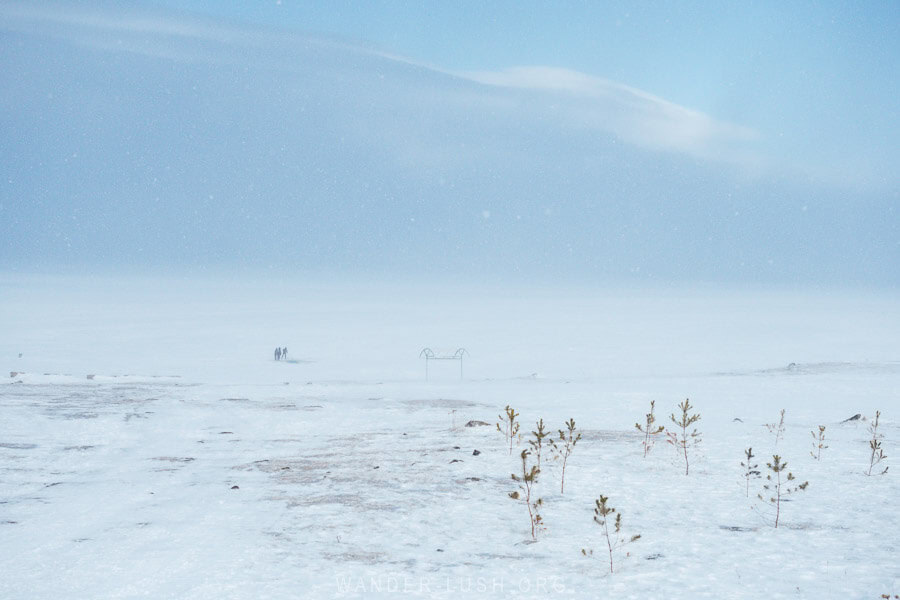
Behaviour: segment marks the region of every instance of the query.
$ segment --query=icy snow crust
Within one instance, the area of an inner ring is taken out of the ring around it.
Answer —
[[[899,464],[900,322],[898,295],[761,292],[476,292],[436,295],[426,290],[331,286],[266,289],[165,282],[121,283],[5,278],[0,296],[0,411],[0,598],[459,598],[586,597],[644,598],[872,598],[900,592]],[[526,509],[508,497],[517,463],[493,425],[507,403],[520,410],[524,433],[541,417],[554,431],[572,416],[583,434],[567,466],[565,495],[559,495],[559,467],[549,465],[538,484],[548,530],[531,544]],[[703,440],[686,477],[680,456],[661,441],[644,460],[635,426],[654,399],[661,424],[686,396],[701,414]],[[809,488],[783,504],[780,527],[773,529],[769,511],[746,497],[739,463],[751,445],[762,468],[776,450]],[[611,576],[599,527],[591,522],[593,502],[602,493],[623,514],[624,534],[643,536],[617,555]],[[869,418],[880,408],[888,474],[868,478],[867,422],[841,422],[858,412]],[[459,382],[457,364],[432,364],[429,383],[418,351],[430,345],[467,347],[466,379]],[[828,448],[814,461],[810,431],[825,424]],[[766,427],[785,408],[787,429],[778,447]],[[274,346],[288,345],[293,362],[274,362]],[[472,419],[492,426],[464,427]]]

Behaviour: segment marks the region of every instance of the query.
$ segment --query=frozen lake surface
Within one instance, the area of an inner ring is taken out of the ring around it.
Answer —
[[[900,298],[893,292],[714,290],[462,289],[410,286],[65,279],[6,276],[0,280],[0,411],[0,548],[0,598],[115,598],[546,597],[761,597],[848,598],[900,593],[900,527],[897,449],[900,438]],[[554,432],[572,417],[583,435],[567,465],[565,495],[559,493],[559,465],[547,464],[537,483],[547,529],[532,544],[526,508],[508,497],[518,465],[493,425],[506,404],[517,408],[526,434],[540,417]],[[652,399],[661,425],[686,397],[703,417],[696,425],[703,435],[686,477],[681,457],[661,440],[644,459],[635,422],[642,421]],[[748,499],[740,462],[751,445],[763,470],[776,451],[808,488],[784,502],[777,530],[768,507],[752,501],[762,482],[752,480]],[[600,527],[592,523],[594,500],[603,493],[623,515],[623,533],[642,537],[616,555],[611,576]],[[456,363],[432,363],[427,383],[419,353],[424,346],[468,349],[463,381]],[[888,474],[869,477],[869,421],[879,409]],[[810,432],[825,424],[827,447],[815,461]],[[786,410],[784,437],[778,443],[765,425],[777,421]],[[273,361],[272,351],[288,345],[290,361]],[[491,424],[466,428],[473,419]]]

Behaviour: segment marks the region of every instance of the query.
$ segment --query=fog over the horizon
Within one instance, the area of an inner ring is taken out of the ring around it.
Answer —
[[[223,23],[181,13],[0,5],[0,68],[6,82],[0,92],[0,270],[143,272],[236,269],[379,276],[437,276],[521,280],[550,277],[581,282],[726,282],[887,286],[900,285],[900,228],[897,173],[869,182],[772,159],[766,151],[767,132],[719,119],[621,84],[563,67],[511,67],[503,71],[453,72],[336,39]]]

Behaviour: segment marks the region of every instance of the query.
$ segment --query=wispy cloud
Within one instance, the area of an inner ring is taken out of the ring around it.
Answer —
[[[493,86],[548,93],[561,102],[568,100],[572,103],[570,116],[583,124],[612,132],[627,142],[654,149],[684,152],[701,157],[737,160],[741,156],[746,157],[747,149],[729,156],[722,156],[721,152],[727,146],[748,145],[761,138],[760,134],[752,129],[718,120],[701,112],[684,107],[635,88],[568,69],[536,66],[532,67],[518,67],[495,72],[469,72],[460,74],[474,81]]]
[[[175,37],[229,43],[253,41],[253,37],[246,32],[231,28],[146,14],[114,14],[107,11],[50,5],[19,4],[14,3],[0,7],[0,14],[4,19],[3,27],[29,30],[41,25],[46,27],[63,26],[69,29],[50,29],[45,32],[52,34],[65,34],[80,41],[90,41],[85,35],[90,30],[112,32],[120,35],[135,34]]]
[[[328,270],[349,266],[420,269],[422,257],[443,268],[527,269],[551,273],[633,273],[636,266],[655,277],[796,277],[806,269],[826,280],[847,276],[896,281],[896,188],[874,199],[843,192],[867,165],[865,158],[828,171],[845,186],[811,185],[796,158],[773,159],[778,139],[622,84],[563,68],[524,66],[499,71],[455,72],[353,42],[216,21],[175,12],[90,4],[6,3],[0,0],[0,60],[10,77],[0,93],[8,142],[0,148],[4,179],[0,197],[15,218],[0,225],[0,263],[91,260],[129,264],[204,261],[239,264],[305,264]]]
[[[457,91],[468,96],[471,106],[496,104],[499,95],[509,93],[526,94],[530,113],[543,111],[542,119],[556,120],[561,126],[614,135],[626,143],[652,150],[686,154],[697,158],[737,164],[747,167],[758,167],[759,157],[754,145],[762,136],[752,129],[723,121],[632,87],[565,68],[537,66],[521,66],[499,71],[454,72],[398,55],[327,39],[223,24],[215,21],[162,13],[139,13],[114,9],[13,3],[0,6],[0,28],[61,37],[81,44],[180,60],[220,63],[252,59],[265,68],[291,70],[299,63],[306,63],[302,54],[311,48],[339,50],[362,54],[479,84],[475,90]]]

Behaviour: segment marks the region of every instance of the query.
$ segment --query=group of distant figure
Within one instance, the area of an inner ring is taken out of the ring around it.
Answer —
[[[287,360],[288,349],[285,347],[283,348],[279,347],[275,349],[274,356],[276,361],[283,360]]]

